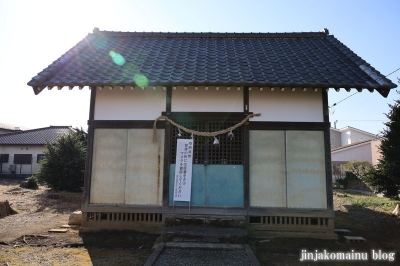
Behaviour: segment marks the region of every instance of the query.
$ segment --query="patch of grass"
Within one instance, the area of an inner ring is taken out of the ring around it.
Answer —
[[[392,211],[393,211],[397,204],[400,204],[400,201],[397,201],[386,198],[377,197],[371,196],[354,195],[352,196],[353,200],[353,205],[362,207],[371,208],[380,208],[387,212]]]

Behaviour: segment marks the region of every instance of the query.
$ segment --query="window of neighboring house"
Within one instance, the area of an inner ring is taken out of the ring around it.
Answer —
[[[0,163],[8,163],[9,159],[9,154],[0,154]]]
[[[44,154],[37,154],[37,163],[38,163],[42,160],[44,159]]]
[[[31,164],[32,162],[32,154],[15,154],[14,157],[14,164]]]

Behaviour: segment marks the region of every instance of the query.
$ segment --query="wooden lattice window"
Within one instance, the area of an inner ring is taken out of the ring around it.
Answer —
[[[213,137],[206,137],[194,136],[193,164],[217,164],[238,165],[243,164],[243,127],[239,127],[231,132],[235,135],[231,138],[228,134],[224,134],[217,136],[219,144],[215,146]],[[226,129],[238,123],[236,122],[216,122],[178,122],[178,124],[190,129],[202,132],[212,132]],[[176,156],[176,145],[179,132],[178,128],[172,126],[171,143],[171,162],[175,164]],[[180,138],[185,139],[191,138],[190,134],[182,131]]]

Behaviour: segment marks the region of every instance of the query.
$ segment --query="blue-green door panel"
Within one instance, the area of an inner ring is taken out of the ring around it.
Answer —
[[[203,165],[193,164],[192,169],[192,181],[191,202],[191,206],[205,206],[205,172],[203,168]],[[170,164],[169,187],[169,204],[172,205],[174,190],[175,164]],[[175,205],[186,206],[190,203],[186,202],[174,202]]]
[[[194,164],[193,166],[191,200],[191,206],[215,206],[238,207],[243,206],[244,200],[244,190],[243,165],[210,165],[206,166],[198,164]],[[175,164],[170,164],[169,193],[169,204],[173,205],[173,199],[175,168]],[[189,202],[175,202],[175,205],[183,206],[187,206]]]
[[[205,167],[206,185],[206,206],[243,206],[244,193],[243,170],[243,165],[209,165]]]

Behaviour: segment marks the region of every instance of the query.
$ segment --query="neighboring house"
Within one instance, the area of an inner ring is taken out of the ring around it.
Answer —
[[[380,140],[377,135],[348,126],[341,129],[330,128],[331,150],[331,156],[333,172],[333,179],[343,178],[344,174],[343,165],[350,161],[366,161],[375,166],[381,157],[379,149],[380,144]]]
[[[201,222],[203,226],[220,222],[244,225],[253,236],[299,236],[335,238],[331,169],[330,129],[328,105],[328,88],[377,91],[385,97],[395,85],[325,30],[321,32],[293,33],[142,33],[101,31],[97,29],[35,77],[28,83],[37,95],[45,89],[88,86],[91,90],[87,155],[84,195],[82,231],[101,229],[127,229],[160,231],[164,226]],[[153,123],[162,115],[181,126],[203,132],[213,132],[233,127],[250,115],[259,114],[232,131],[234,135],[225,133],[213,138],[194,135],[193,174],[190,202],[173,202],[175,179],[182,171],[175,173],[177,138],[191,138],[191,134],[180,132],[172,122],[160,121],[156,124],[157,142],[153,143]]]
[[[3,134],[17,132],[19,131],[28,130],[28,128],[22,127],[16,125],[0,122],[0,135]]]
[[[340,129],[332,128],[330,129],[331,139],[331,149],[333,149],[341,147],[359,142],[362,142],[368,140],[377,140],[378,136],[374,134],[355,128],[348,126]]]
[[[4,176],[17,176],[21,177],[25,176],[29,176],[40,170],[40,166],[39,162],[43,157],[43,152],[46,141],[50,142],[51,144],[55,144],[59,137],[66,134],[68,134],[72,127],[66,126],[51,126],[49,127],[41,128],[0,135],[0,175]]]

